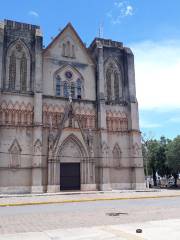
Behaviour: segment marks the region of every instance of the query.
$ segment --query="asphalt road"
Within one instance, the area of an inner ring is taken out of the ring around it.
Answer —
[[[95,226],[120,224],[124,223],[143,222],[152,220],[156,220],[176,218],[180,218],[180,197],[173,198],[148,199],[130,200],[124,200],[102,201],[92,202],[70,203],[60,204],[38,205],[29,206],[9,207],[0,207],[0,234],[15,233],[19,232],[42,231],[53,229]],[[117,216],[112,216],[117,214]]]

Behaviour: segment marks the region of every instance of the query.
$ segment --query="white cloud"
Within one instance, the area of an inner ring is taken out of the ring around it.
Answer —
[[[162,125],[158,123],[151,123],[147,121],[141,120],[140,121],[140,128],[148,128],[146,129],[157,128],[162,127]]]
[[[180,107],[180,41],[170,40],[168,41],[164,41],[158,42],[148,41],[132,44],[131,47],[135,55],[136,86],[137,92],[137,96],[139,103],[140,109],[159,109],[162,111],[178,108]]]
[[[110,18],[112,23],[114,24],[118,24],[121,23],[122,19],[126,17],[131,16],[135,13],[134,12],[133,6],[131,6],[128,2],[119,0],[119,1],[114,2],[114,8],[112,8],[112,10],[107,13],[107,17],[109,17]]]
[[[133,14],[133,7],[130,5],[129,4],[126,8],[125,12],[125,16],[132,16]]]
[[[31,10],[31,12],[30,10],[28,14],[35,17],[39,17],[39,14],[35,11]]]
[[[176,123],[180,123],[180,117],[172,117],[174,118],[170,118],[169,121],[169,122]]]

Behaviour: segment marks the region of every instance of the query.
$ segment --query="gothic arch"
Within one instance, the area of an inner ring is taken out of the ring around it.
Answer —
[[[64,40],[62,44],[62,56],[65,57],[71,58],[75,58],[75,46],[73,41],[70,37],[70,39]]]
[[[83,145],[79,139],[73,134],[70,134],[63,142],[60,146],[58,150],[57,159],[59,161],[79,162],[83,160],[85,158],[87,158],[87,153]]]
[[[67,94],[68,89],[72,90],[69,92],[73,93],[73,98],[83,98],[84,96],[84,79],[81,73],[73,66],[69,64],[65,64],[54,72],[53,77],[54,87],[54,91],[56,96],[61,96],[68,97],[68,92]],[[65,73],[67,72],[69,72],[73,75],[68,78]]]
[[[118,102],[121,98],[122,100],[123,90],[123,85],[122,70],[121,66],[117,63],[116,59],[109,57],[104,63],[105,69],[104,67],[105,79],[105,93],[107,101],[113,101]]]
[[[17,91],[25,92],[30,91],[30,87],[31,61],[31,56],[28,48],[24,42],[22,40],[18,39],[9,45],[6,56],[6,71],[5,88],[10,90]]]
[[[120,148],[117,142],[114,147],[112,152],[113,158],[113,166],[116,167],[120,167],[121,161],[121,157],[122,153]]]
[[[15,139],[12,144],[10,148],[9,147],[10,159],[10,167],[15,168],[20,167],[21,152],[22,150],[20,146],[20,144],[19,144],[17,139]]]

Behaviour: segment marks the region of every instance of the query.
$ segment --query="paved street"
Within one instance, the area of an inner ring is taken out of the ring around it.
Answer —
[[[171,198],[150,199],[128,200],[120,200],[106,201],[86,202],[57,204],[41,205],[25,206],[9,207],[0,207],[0,234],[5,234],[25,232],[38,232],[56,229],[68,229],[75,228],[100,226],[98,227],[114,225],[115,226],[120,224],[135,223],[154,220],[173,219],[179,218],[180,214],[180,197],[175,197]],[[118,213],[118,216],[112,216],[112,213]],[[135,226],[140,228],[141,226]]]

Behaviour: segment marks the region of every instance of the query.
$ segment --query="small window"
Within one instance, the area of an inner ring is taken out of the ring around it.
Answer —
[[[66,45],[67,44],[63,43],[62,48],[62,56],[66,56]]]
[[[75,48],[73,44],[72,47],[72,57],[75,58]]]
[[[71,54],[70,43],[71,42],[67,41],[67,46],[66,44],[67,50],[67,54],[66,55],[67,57],[71,57]]]
[[[14,51],[10,57],[9,70],[9,88],[13,90],[15,89],[16,73],[16,58],[14,53]]]
[[[82,90],[82,86],[81,81],[79,78],[77,81],[77,98],[80,99],[81,99]]]
[[[68,85],[67,82],[64,82],[64,97],[69,97]]]
[[[71,97],[74,98],[75,98],[75,87],[74,83],[71,83]]]
[[[56,94],[57,96],[61,96],[61,81],[59,76],[57,76],[56,79]]]

